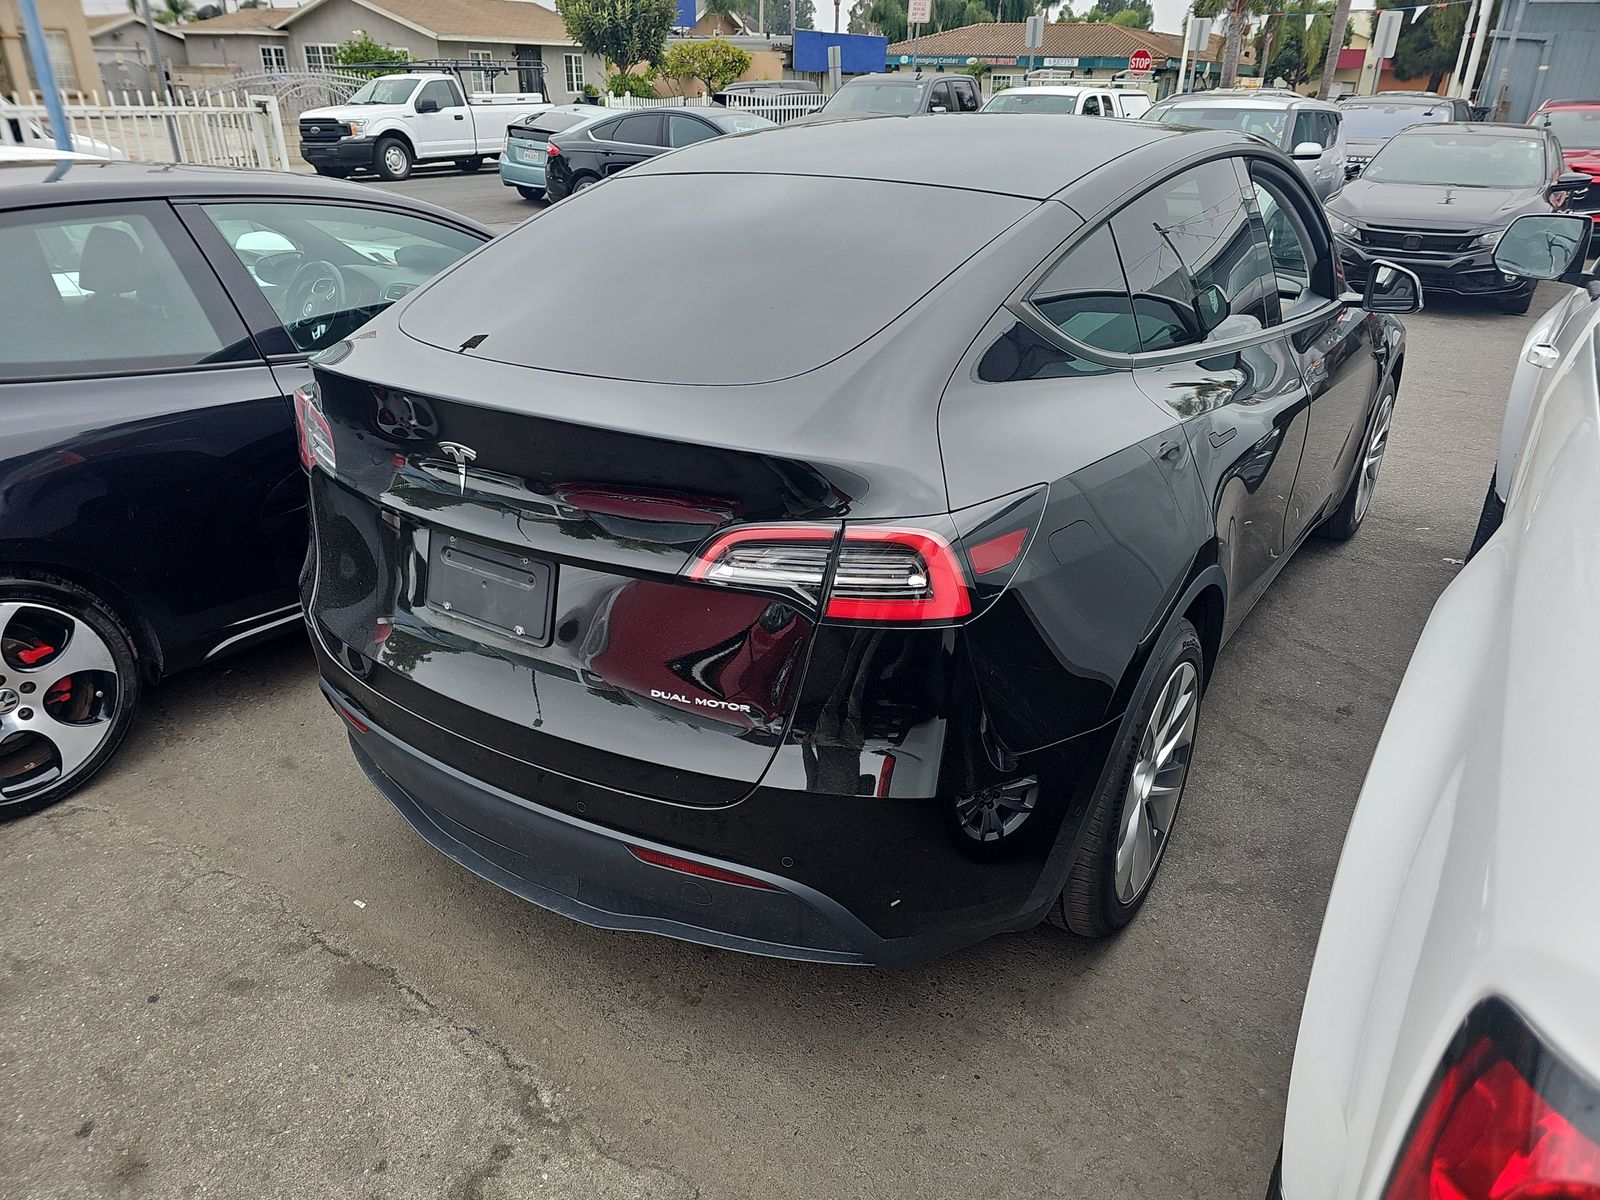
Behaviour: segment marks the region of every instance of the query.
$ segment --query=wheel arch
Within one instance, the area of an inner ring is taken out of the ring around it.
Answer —
[[[394,127],[382,131],[375,135],[374,145],[375,157],[377,149],[384,140],[392,139],[404,143],[414,162],[421,161],[415,143],[407,131],[399,127]]]
[[[3,551],[4,558],[3,573],[22,578],[47,581],[51,578],[60,579],[92,593],[112,610],[133,637],[143,674],[148,682],[155,682],[164,672],[165,656],[161,639],[143,608],[129,592],[104,576],[79,564],[54,561],[44,555],[26,552],[14,553],[10,547]]]

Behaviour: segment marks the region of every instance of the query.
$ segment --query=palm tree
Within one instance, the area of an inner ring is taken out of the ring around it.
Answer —
[[[195,13],[195,7],[191,0],[163,0],[162,8],[155,15],[156,20],[160,23],[171,25],[181,24],[192,18]]]
[[[1351,0],[1337,0],[1332,22],[1317,96],[1322,99],[1327,99],[1332,89],[1340,51],[1343,46],[1351,8]]]
[[[1231,87],[1235,84],[1243,36],[1248,16],[1250,0],[1227,0],[1227,27],[1219,81],[1220,87]]]

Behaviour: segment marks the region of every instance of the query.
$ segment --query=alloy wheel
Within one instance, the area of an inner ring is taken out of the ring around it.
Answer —
[[[1154,875],[1167,842],[1189,770],[1199,705],[1199,675],[1193,663],[1183,660],[1170,673],[1140,737],[1123,804],[1115,858],[1115,886],[1119,902],[1130,905],[1143,892]]]
[[[1387,446],[1392,420],[1394,397],[1390,392],[1383,397],[1374,416],[1372,426],[1364,451],[1364,456],[1359,479],[1354,517],[1357,524],[1363,519],[1370,503]]]
[[[1017,831],[1033,812],[1038,802],[1039,786],[1037,778],[1031,776],[960,798],[956,805],[957,817],[964,832],[975,841],[987,843],[999,841]]]
[[[70,778],[94,758],[112,732],[123,689],[111,649],[91,625],[63,609],[39,602],[0,602],[0,808]]]

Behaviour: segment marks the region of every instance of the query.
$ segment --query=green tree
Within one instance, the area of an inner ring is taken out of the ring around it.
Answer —
[[[892,44],[906,39],[909,34],[906,18],[906,4],[900,0],[865,0],[866,6],[863,18],[866,32],[875,32],[884,37]]]
[[[676,42],[667,50],[662,61],[662,70],[665,75],[700,80],[709,94],[718,92],[749,70],[753,59],[746,51],[720,38]]]
[[[390,63],[398,67],[411,61],[408,50],[386,46],[378,42],[363,30],[357,30],[354,35],[336,48],[334,56],[335,62],[341,69],[350,70],[359,64],[374,63]],[[356,73],[375,75],[384,73],[380,68]]]
[[[1429,8],[1419,20],[1411,21],[1408,17],[1402,27],[1393,61],[1392,73],[1395,78],[1408,80],[1427,79],[1425,90],[1437,91],[1445,79],[1453,72],[1467,17],[1467,5],[1456,4],[1445,8]],[[1378,6],[1380,10],[1399,6],[1393,0],[1379,0]]]
[[[1136,8],[1125,8],[1114,14],[1110,19],[1111,24],[1133,29],[1148,29],[1152,19],[1152,14],[1148,11],[1142,11]]]
[[[677,18],[674,0],[556,0],[556,6],[570,36],[586,51],[602,58],[624,75],[641,63],[656,68],[665,52],[666,40]]]
[[[775,36],[787,36],[791,34],[789,0],[766,0],[765,11],[766,33]],[[795,0],[795,16],[801,29],[814,28],[815,10],[813,0]],[[746,25],[753,29],[758,26],[761,15],[761,6],[745,0],[744,15]],[[856,5],[849,10],[849,18],[852,23],[857,20],[857,10],[863,7],[861,0],[857,0]],[[853,24],[848,31],[861,33],[870,32],[866,28],[856,29]]]
[[[163,0],[163,5],[152,14],[153,19],[160,24],[175,25],[183,23],[193,18],[195,14],[195,5],[189,0]]]
[[[967,0],[963,15],[960,20],[960,26],[976,24],[990,23],[995,20],[995,14],[980,0]]]

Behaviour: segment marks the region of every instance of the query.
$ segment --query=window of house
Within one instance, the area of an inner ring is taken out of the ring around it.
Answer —
[[[56,89],[63,91],[76,91],[80,87],[66,32],[49,29],[44,31],[47,52],[55,79]],[[35,89],[41,87],[35,75],[25,33],[19,30],[22,53],[28,64],[29,75]]]
[[[583,60],[581,55],[567,54],[564,58],[566,88],[569,93],[580,94],[584,91],[585,84],[583,68]]]
[[[330,72],[338,70],[336,60],[337,44],[308,44],[303,48],[307,70],[317,72]]]
[[[1132,201],[1110,222],[1131,293],[1142,349],[1147,352],[1241,336],[1277,322],[1279,313],[1277,287],[1262,225],[1252,212],[1231,161],[1216,161],[1196,167],[1160,184]],[[1226,304],[1220,322],[1211,301],[1217,299]]]
[[[1120,354],[1137,354],[1141,348],[1127,283],[1110,227],[1103,227],[1068,251],[1043,277],[1028,300],[1032,307],[1070,338],[1084,345]]]
[[[255,356],[242,324],[190,243],[176,243],[189,267],[187,272],[150,216],[138,209],[96,205],[54,210],[35,210],[0,219],[0,316],[0,379],[117,374],[141,370],[177,369]]]
[[[260,51],[263,68],[268,71],[282,72],[287,70],[287,59],[285,46],[263,46]]]
[[[471,71],[468,77],[469,81],[468,86],[470,92],[487,92],[492,90],[489,74],[481,71]],[[485,50],[469,50],[469,58],[472,63],[490,64],[494,61],[493,52]]]

